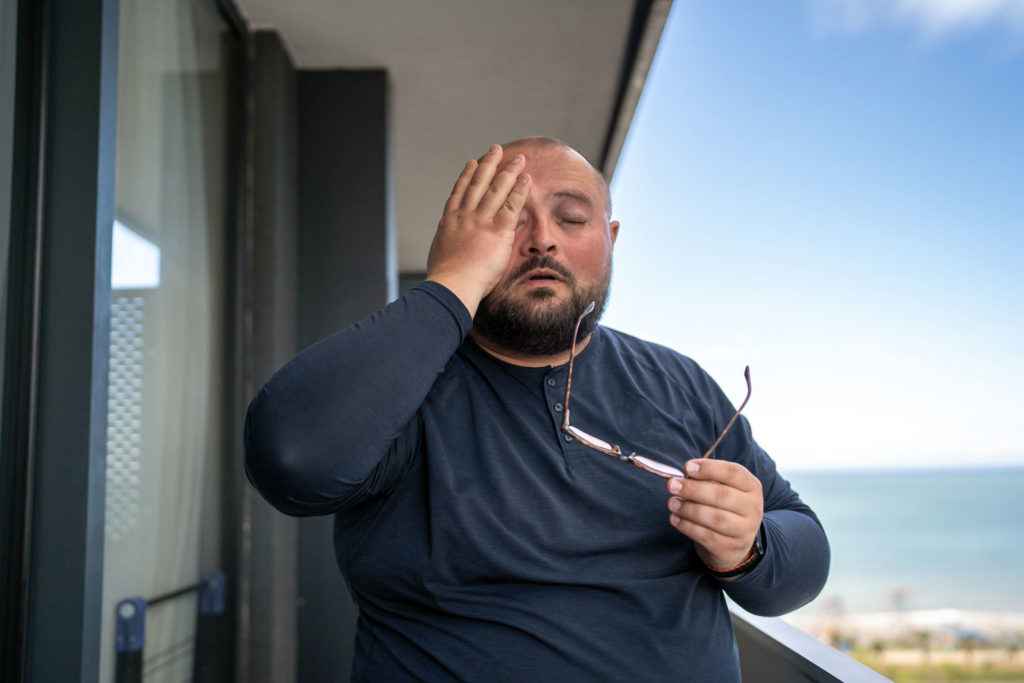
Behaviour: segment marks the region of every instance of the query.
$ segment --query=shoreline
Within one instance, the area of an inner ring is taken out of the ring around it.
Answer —
[[[944,646],[970,641],[980,646],[1013,643],[1024,647],[1024,611],[1008,610],[976,610],[952,608],[941,609],[895,610],[855,613],[830,614],[822,613],[800,613],[784,616],[783,620],[825,642],[845,641],[861,644],[878,641],[893,643],[898,642]]]

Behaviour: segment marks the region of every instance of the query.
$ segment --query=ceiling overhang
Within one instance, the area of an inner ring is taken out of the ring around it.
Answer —
[[[490,144],[528,135],[545,135],[562,139],[580,151],[611,178],[668,13],[671,0],[520,0],[514,3],[479,0],[303,0],[237,0],[238,7],[251,29],[278,31],[298,69],[385,69],[389,75],[391,115],[390,136],[399,272],[425,272],[427,253],[441,210],[454,179],[467,159],[481,155]]]

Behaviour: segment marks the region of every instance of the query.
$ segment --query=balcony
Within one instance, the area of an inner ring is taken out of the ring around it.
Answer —
[[[848,656],[777,618],[756,617],[735,605],[730,605],[733,623],[739,648],[743,683],[776,683],[793,681],[880,682],[890,680]]]

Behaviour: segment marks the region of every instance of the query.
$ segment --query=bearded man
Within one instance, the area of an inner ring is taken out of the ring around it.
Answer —
[[[492,149],[464,167],[445,206],[430,252],[427,281],[367,319],[305,350],[278,372],[251,402],[246,425],[246,472],[269,502],[288,515],[334,514],[337,561],[360,611],[352,676],[354,681],[449,680],[740,680],[738,657],[725,594],[753,613],[776,616],[808,602],[821,590],[828,572],[829,548],[820,524],[753,439],[749,424],[739,414],[710,377],[692,359],[597,324],[608,293],[618,222],[611,221],[608,185],[589,161],[559,140],[526,137]]]

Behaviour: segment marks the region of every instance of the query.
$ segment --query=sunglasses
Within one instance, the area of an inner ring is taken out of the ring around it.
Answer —
[[[678,468],[635,453],[626,455],[618,445],[593,436],[570,424],[570,397],[572,385],[573,364],[578,334],[583,319],[595,310],[595,302],[591,302],[577,320],[570,349],[570,355],[561,431],[585,446],[628,462],[651,473],[665,478],[684,477],[684,473]],[[749,400],[751,393],[750,370],[748,365],[744,372],[747,388],[746,397],[719,435],[701,457],[706,458],[710,457],[737,419]]]

